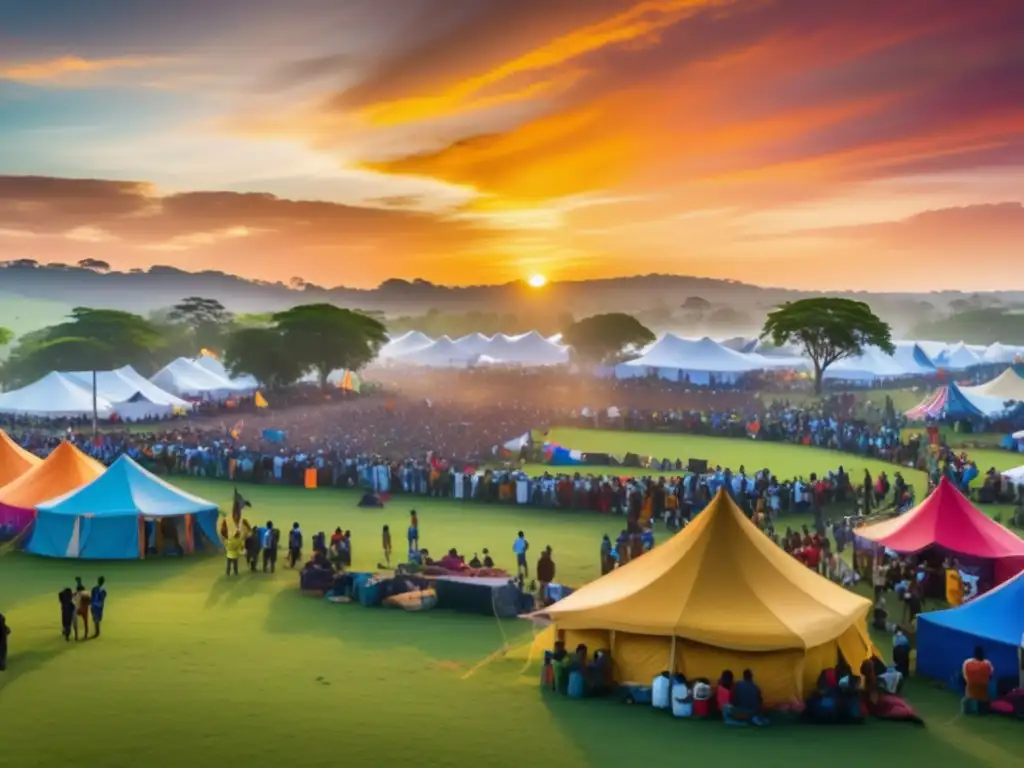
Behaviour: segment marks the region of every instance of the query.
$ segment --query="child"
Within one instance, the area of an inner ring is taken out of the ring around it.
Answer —
[[[382,548],[384,553],[386,566],[390,568],[390,557],[392,550],[392,543],[389,525],[385,524],[382,529]]]
[[[289,534],[288,548],[289,552],[288,557],[289,567],[293,569],[301,558],[301,552],[303,540],[302,533],[298,522],[294,522],[293,527]]]
[[[495,564],[493,560],[489,554],[489,550],[485,548],[482,551],[484,556],[483,561],[483,567],[488,568],[494,568]]]
[[[86,591],[80,577],[76,577],[76,586],[73,596],[73,603],[76,609],[76,617],[74,627],[74,632],[77,641],[79,639],[78,632],[78,619],[81,619],[84,627],[84,634],[82,639],[87,639],[89,632],[89,617],[91,598],[89,592]]]
[[[418,517],[415,510],[411,510],[410,515],[410,522],[408,530],[408,541],[410,550],[419,549],[419,530]]]
[[[98,577],[97,585],[92,589],[91,594],[90,607],[92,615],[95,632],[94,637],[99,637],[105,602],[107,595],[105,588],[105,577]]]

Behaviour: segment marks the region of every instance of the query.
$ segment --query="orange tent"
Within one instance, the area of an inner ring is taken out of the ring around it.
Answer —
[[[30,470],[42,463],[41,459],[22,448],[9,437],[4,431],[0,429],[0,489],[23,475]]]
[[[102,464],[89,457],[67,441],[60,444],[46,459],[17,479],[0,489],[0,506],[24,509],[34,509],[38,504],[64,495],[90,482],[104,473],[105,469]]]

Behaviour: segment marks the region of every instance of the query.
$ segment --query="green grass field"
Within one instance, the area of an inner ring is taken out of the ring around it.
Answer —
[[[325,764],[332,759],[354,764],[606,766],[658,761],[673,753],[729,765],[789,766],[815,753],[842,755],[842,765],[858,765],[872,759],[964,766],[1011,765],[1024,747],[1024,734],[1016,722],[959,718],[956,698],[926,682],[910,681],[908,696],[929,723],[928,729],[874,722],[863,728],[820,729],[781,725],[763,730],[729,729],[718,723],[680,722],[662,714],[609,701],[574,702],[540,693],[535,669],[493,654],[505,644],[514,647],[529,641],[534,631],[527,622],[434,612],[419,614],[337,605],[299,595],[295,572],[224,578],[221,558],[115,563],[65,562],[12,554],[0,557],[0,604],[13,630],[8,670],[0,675],[0,765],[54,765],[69,762],[99,766],[134,766],[142,756],[152,765]],[[512,539],[521,527],[535,546],[552,545],[561,581],[578,584],[597,576],[600,534],[614,531],[619,522],[595,515],[395,497],[385,511],[358,510],[354,492],[247,487],[253,521],[272,519],[284,529],[297,519],[308,534],[340,525],[353,531],[355,567],[370,569],[378,562],[381,524],[403,531],[411,505],[419,511],[423,544],[435,552],[453,546],[469,554],[488,546],[500,564],[509,565]],[[89,583],[103,573],[110,591],[103,638],[66,645],[60,637],[56,592],[79,574]],[[812,471],[817,452],[719,440],[695,443],[715,461]],[[232,487],[215,481],[181,480],[180,486],[228,506]]]

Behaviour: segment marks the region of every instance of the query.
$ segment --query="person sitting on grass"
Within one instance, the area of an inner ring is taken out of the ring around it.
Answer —
[[[994,672],[994,668],[991,662],[985,658],[985,652],[983,646],[977,646],[972,657],[965,660],[962,669],[962,674],[965,685],[965,696],[962,702],[962,710],[964,714],[985,714],[989,711],[990,695],[989,688]]]
[[[475,553],[469,562],[469,567],[473,569],[478,569],[482,567],[482,562],[481,562],[477,553]]]
[[[733,686],[730,701],[723,711],[723,719],[727,724],[734,725],[745,724],[749,722],[755,725],[763,725],[768,723],[760,714],[763,703],[761,691],[754,681],[752,671],[747,669],[742,672],[742,679]]]
[[[483,556],[483,567],[486,568],[492,569],[495,567],[495,563],[489,553],[489,549],[485,548],[482,550]]]
[[[715,688],[715,705],[719,713],[724,716],[726,709],[731,703],[732,691],[734,684],[734,673],[730,670],[724,670],[721,675]]]
[[[451,548],[441,559],[437,564],[440,567],[452,572],[459,572],[467,569],[464,559],[460,556],[455,548]]]

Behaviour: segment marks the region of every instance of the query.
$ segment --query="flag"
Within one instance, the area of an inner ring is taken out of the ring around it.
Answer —
[[[339,385],[342,390],[347,391],[352,391],[352,375],[351,371],[346,370],[341,380]]]
[[[269,405],[267,401],[261,393],[257,391],[254,400],[256,408],[261,409],[267,408]]]
[[[200,352],[200,357],[208,357],[217,360],[218,356],[213,352],[203,347]]]
[[[239,439],[241,435],[244,428],[244,420],[239,420],[230,431],[231,437],[235,439]]]

